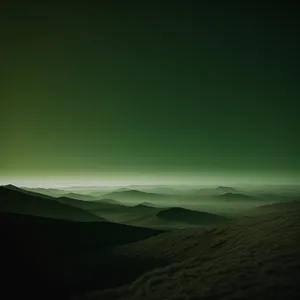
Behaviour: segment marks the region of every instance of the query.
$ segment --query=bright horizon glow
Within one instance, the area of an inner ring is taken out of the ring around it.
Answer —
[[[0,177],[0,185],[12,184],[20,187],[37,188],[35,187],[47,188],[80,187],[94,187],[140,185],[179,185],[202,186],[238,185],[263,185],[267,184],[276,185],[299,185],[299,178],[286,176],[264,175],[256,176],[252,175],[246,176],[239,176],[235,174],[228,175],[216,174],[208,174],[204,173],[200,174],[188,174],[185,173],[181,174],[149,175],[145,174],[135,175],[131,174],[130,176],[126,175],[104,176],[74,176],[53,176],[49,177],[43,176],[26,176],[22,177],[14,176]]]

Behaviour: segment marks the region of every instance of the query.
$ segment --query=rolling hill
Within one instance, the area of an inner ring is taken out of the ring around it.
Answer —
[[[101,203],[111,204],[118,205],[123,205],[122,203],[116,200],[104,198],[100,199],[102,200],[97,200],[94,202]]]
[[[109,209],[111,210],[119,208],[121,205],[123,208],[123,205],[119,204],[119,202],[112,200],[111,202],[106,200],[90,201],[78,200],[65,197],[60,197],[56,199],[58,202],[66,204],[75,207],[88,211],[92,213],[95,211],[101,212],[101,210],[105,210]]]
[[[147,202],[158,201],[168,199],[171,197],[169,195],[165,195],[153,193],[144,192],[136,190],[122,190],[120,191],[116,191],[103,195],[102,199],[103,198],[107,198],[126,202],[139,202],[137,203],[143,202]]]
[[[92,212],[98,215],[102,216],[108,220],[124,224],[153,228],[157,228],[156,222],[152,222],[156,220],[156,213],[164,208],[159,208],[140,204],[135,206],[117,205],[107,203],[107,204],[104,203]]]
[[[197,195],[211,195],[211,196],[215,195],[219,195],[227,193],[235,193],[238,191],[234,188],[232,187],[222,186],[218,186],[220,187],[212,188],[204,188],[196,190],[195,193]]]
[[[220,199],[228,201],[245,201],[260,200],[256,197],[255,197],[239,193],[233,193],[229,192],[231,193],[220,194],[222,195],[215,196],[215,199]]]
[[[95,201],[96,199],[95,197],[88,195],[76,193],[68,193],[63,196],[65,197],[78,200],[85,201]]]
[[[53,197],[60,197],[68,193],[68,192],[61,189],[47,188],[33,188],[21,187],[22,190],[26,190],[27,191],[44,195],[47,195]]]
[[[145,201],[141,203],[136,206],[142,206],[153,207],[157,207],[155,205],[149,202],[147,202]]]
[[[300,202],[269,205],[273,208],[258,208],[262,213],[218,224],[211,224],[195,228],[166,231],[106,222],[76,222],[35,216],[31,215],[45,203],[53,203],[77,209],[69,205],[57,202],[54,198],[42,198],[35,194],[28,194],[15,187],[0,187],[1,205],[15,209],[19,207],[19,213],[0,212],[1,260],[1,272],[5,274],[0,291],[0,295],[7,299],[7,295],[18,298],[71,300],[74,296],[81,300],[156,300],[160,299],[181,300],[210,299],[264,299],[286,298],[295,299],[300,296],[300,281],[297,276],[300,268]],[[170,223],[182,218],[185,223],[194,219],[217,217],[215,215],[179,208],[160,209],[143,205],[130,207],[106,203],[102,203],[107,209],[107,214],[111,209],[114,214],[119,210],[120,217],[126,215],[125,210],[139,223],[148,218]],[[64,198],[79,203],[84,201]],[[21,213],[25,207],[26,215]],[[171,217],[172,221],[164,220]]]
[[[104,219],[89,212],[79,208],[57,201],[57,199],[52,197],[28,191],[25,191],[19,188],[10,185],[8,186],[0,186],[0,211],[2,212],[15,213],[59,219],[64,219],[78,221],[103,221]]]
[[[117,247],[114,251],[128,260],[152,261],[154,267],[130,284],[126,284],[118,288],[90,292],[80,299],[85,300],[156,300],[160,299],[179,300],[212,299],[247,299],[297,299],[300,295],[300,279],[298,275],[300,267],[300,210],[299,206],[291,209],[238,220],[227,224],[194,229],[176,230],[154,237],[128,245]]]

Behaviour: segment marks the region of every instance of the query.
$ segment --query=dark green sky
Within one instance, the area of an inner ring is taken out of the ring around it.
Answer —
[[[105,4],[70,3],[55,5],[53,1],[39,3],[10,1],[1,4],[0,20],[1,52],[1,119],[0,178],[22,177],[73,176],[81,177],[98,175],[114,177],[118,174],[162,174],[166,172],[180,178],[183,174],[201,173],[238,174],[268,174],[295,178],[300,176],[298,124],[299,126],[299,57],[299,43],[295,8],[277,4],[267,7],[243,5],[238,1],[207,2],[185,1],[130,1],[109,1]]]

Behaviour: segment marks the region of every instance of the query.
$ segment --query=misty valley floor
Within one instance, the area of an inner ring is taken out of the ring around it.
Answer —
[[[254,209],[247,216],[231,219],[219,219],[218,215],[200,213],[179,208],[173,209],[150,207],[150,203],[135,207],[122,207],[115,203],[119,218],[121,209],[124,215],[136,214],[136,219],[144,218],[147,213],[152,225],[158,213],[163,213],[164,222],[186,221],[186,215],[190,219],[203,219],[201,223],[191,225],[184,229],[164,229],[141,227],[113,222],[104,217],[96,221],[96,215],[91,213],[95,209],[108,215],[112,213],[112,202],[91,203],[75,202],[68,198],[60,199],[29,192],[13,187],[0,187],[1,269],[4,276],[0,293],[2,298],[33,299],[96,300],[163,299],[186,300],[207,299],[297,299],[300,295],[300,279],[298,275],[300,270],[300,201],[264,205]],[[46,216],[41,203],[45,204],[47,208]],[[59,218],[54,214],[60,210]],[[43,202],[36,204],[38,198]],[[68,220],[72,215],[74,220]]]

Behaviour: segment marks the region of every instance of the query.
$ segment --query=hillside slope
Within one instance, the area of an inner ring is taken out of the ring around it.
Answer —
[[[116,289],[91,293],[82,299],[121,300],[149,300],[168,299],[172,300],[221,299],[296,299],[300,296],[300,279],[298,275],[300,268],[300,206],[292,209],[239,220],[225,225],[207,227],[206,229],[197,229],[179,230],[162,234],[134,244],[122,246],[116,250],[126,256],[138,257],[144,260],[161,261],[165,262],[165,267],[158,268],[145,274],[131,284]]]
[[[4,275],[0,291],[0,297],[9,292],[11,297],[14,295],[19,297],[30,298],[35,297],[45,299],[68,299],[69,295],[97,287],[113,287],[134,278],[144,271],[127,260],[122,261],[113,256],[110,251],[111,248],[117,246],[138,241],[161,233],[162,231],[130,226],[107,222],[76,222],[50,219],[39,217],[17,214],[0,213],[1,258],[0,256],[1,271]],[[132,277],[128,276],[130,266],[133,267]]]
[[[10,186],[6,187],[0,186],[0,212],[15,213],[59,219],[64,219],[78,221],[100,221],[104,220],[104,219],[89,212],[63,203],[58,202],[56,198],[27,191],[14,187]]]

